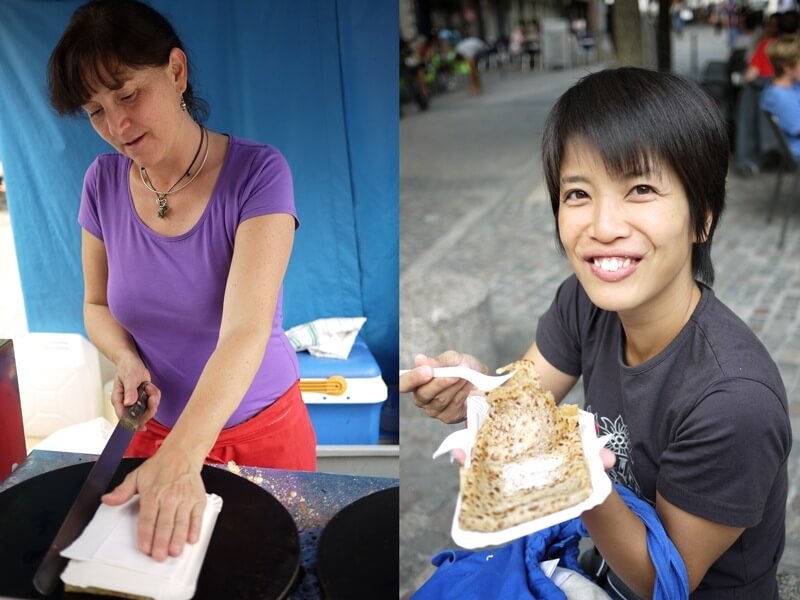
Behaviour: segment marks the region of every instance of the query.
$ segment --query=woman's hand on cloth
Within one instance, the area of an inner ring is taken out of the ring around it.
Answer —
[[[459,378],[434,378],[433,369],[437,367],[462,366],[487,374],[489,369],[475,357],[454,351],[448,351],[434,358],[419,354],[414,358],[415,368],[400,376],[399,385],[400,392],[413,392],[415,405],[425,410],[428,416],[436,418],[446,423],[457,423],[466,419],[466,399],[475,387],[467,381]]]
[[[121,360],[117,365],[117,371],[114,382],[111,399],[117,417],[121,419],[124,409],[136,403],[138,396],[138,387],[141,383],[146,382],[145,390],[148,396],[147,410],[140,419],[140,430],[146,429],[145,423],[155,415],[160,401],[161,392],[154,384],[150,383],[150,373],[138,357]]]
[[[180,556],[186,543],[195,543],[199,538],[206,497],[201,475],[202,463],[196,464],[181,449],[162,446],[157,453],[128,475],[121,484],[101,498],[104,503],[114,506],[125,503],[138,492],[140,508],[138,524],[138,548],[157,561],[163,561],[169,556]]]

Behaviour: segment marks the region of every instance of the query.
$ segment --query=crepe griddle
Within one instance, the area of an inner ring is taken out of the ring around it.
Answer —
[[[299,535],[291,515],[271,494],[245,479],[222,469],[204,466],[201,473],[206,491],[223,497],[223,506],[217,520],[198,581],[195,599],[276,600],[286,597],[297,577],[300,562]],[[32,585],[33,576],[93,464],[89,462],[51,471],[22,482],[0,493],[0,595],[21,598],[41,598]],[[123,459],[108,489],[117,486],[127,474],[142,463],[144,459]],[[63,584],[59,583],[57,591],[47,598],[96,599],[100,596],[64,592]]]
[[[317,573],[325,600],[348,600],[356,598],[397,598],[399,594],[399,532],[398,525],[399,503],[399,487],[394,487],[370,494],[350,504],[334,515],[321,534],[317,555]]]

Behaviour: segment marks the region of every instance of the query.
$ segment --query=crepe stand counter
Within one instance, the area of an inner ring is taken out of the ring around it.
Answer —
[[[387,494],[392,495],[390,489],[399,487],[399,480],[392,478],[343,475],[315,472],[298,472],[232,465],[230,469],[224,465],[216,465],[212,468],[231,471],[257,485],[278,500],[292,518],[299,534],[299,572],[297,580],[286,597],[295,600],[314,600],[326,598],[318,576],[318,551],[325,527],[333,520],[335,530],[338,522],[350,521],[353,510],[365,504],[376,504],[368,500],[357,502],[371,496],[380,500],[382,514],[372,516],[378,518],[386,530],[397,531],[398,513],[387,514],[387,507],[395,505],[396,500],[387,503]],[[69,466],[93,462],[97,457],[93,455],[34,450],[10,476],[0,483],[0,499],[3,492],[21,483],[43,474]],[[397,566],[399,549],[396,545],[379,558]],[[354,530],[351,537],[357,549],[362,532]],[[389,583],[392,588],[399,588],[399,582],[393,581]],[[369,548],[361,548],[360,553],[369,555]],[[342,553],[353,552],[352,548],[343,548]],[[334,519],[340,512],[345,518]]]

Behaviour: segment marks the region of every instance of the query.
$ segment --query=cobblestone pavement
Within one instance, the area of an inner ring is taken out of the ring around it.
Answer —
[[[461,91],[435,98],[428,113],[416,114],[409,110],[401,123],[401,322],[412,317],[403,310],[411,301],[403,292],[412,287],[418,289],[442,269],[462,275],[465,281],[477,280],[488,287],[492,332],[498,365],[519,357],[533,340],[536,322],[551,301],[557,285],[572,271],[555,249],[551,213],[541,179],[538,150],[544,117],[557,96],[588,69],[584,68],[557,72],[486,74],[484,97],[473,98]],[[776,248],[780,219],[767,226],[764,218],[775,175],[767,173],[747,180],[731,174],[728,185],[728,207],[716,236],[713,256],[717,272],[715,291],[759,336],[779,365],[790,400],[795,436],[800,437],[800,259],[800,214],[794,214],[783,251]],[[449,537],[458,485],[457,469],[445,459],[430,460],[434,448],[453,428],[426,417],[406,396],[401,399],[401,478],[400,559],[401,597],[408,595],[431,575],[430,557],[439,550],[454,546]],[[790,462],[790,493],[787,516],[787,546],[781,566],[781,600],[800,598],[800,498],[797,494],[800,447],[797,441]],[[401,333],[401,365],[409,365],[415,352],[435,353],[445,348],[418,347],[426,342]],[[704,60],[719,58],[719,42],[707,35],[698,43]],[[675,65],[689,66],[686,37]],[[581,401],[579,388],[568,401]]]

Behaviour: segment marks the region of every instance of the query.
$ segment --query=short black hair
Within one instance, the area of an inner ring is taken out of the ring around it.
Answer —
[[[780,34],[796,34],[800,25],[800,14],[795,10],[789,10],[779,14],[779,21],[778,30]]]
[[[137,0],[93,0],[78,8],[73,14],[66,29],[51,54],[48,65],[48,84],[51,104],[60,115],[76,115],[94,93],[93,86],[99,83],[111,89],[119,89],[125,83],[124,72],[126,68],[158,67],[168,64],[171,50],[177,48],[186,51],[174,28],[163,15],[145,3]],[[191,83],[187,81],[187,87],[182,96],[189,112],[197,122],[202,122],[209,116],[207,103],[195,95]]]
[[[763,14],[761,11],[757,11],[747,8],[743,14],[744,18],[743,20],[746,31],[754,31],[763,20]]]
[[[694,244],[692,251],[692,271],[695,278],[709,285],[713,285],[714,271],[710,253],[713,235],[724,208],[726,180],[729,156],[729,144],[725,123],[712,99],[698,85],[673,74],[631,67],[602,70],[585,76],[559,98],[546,120],[542,144],[542,156],[546,182],[556,223],[556,240],[560,251],[565,252],[559,238],[558,217],[560,202],[560,171],[565,152],[565,144],[580,140],[597,150],[611,175],[645,171],[655,161],[670,166],[680,180],[688,200],[691,224],[697,239],[704,242]]]

